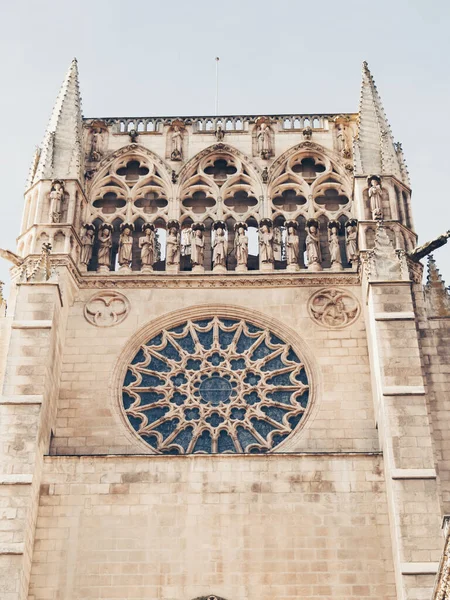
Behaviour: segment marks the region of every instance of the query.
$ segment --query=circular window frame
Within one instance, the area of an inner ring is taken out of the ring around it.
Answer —
[[[257,456],[266,456],[271,454],[292,452],[293,440],[312,420],[316,412],[316,398],[322,386],[318,368],[311,359],[312,353],[305,341],[297,335],[295,331],[278,320],[254,310],[233,305],[223,304],[194,305],[184,309],[179,309],[154,318],[131,335],[129,340],[123,348],[115,363],[111,380],[110,390],[113,401],[114,413],[125,429],[124,433],[131,442],[137,443],[142,450],[139,454],[178,458],[196,456],[210,457]],[[240,453],[233,454],[215,453],[208,454],[196,453],[173,455],[161,453],[150,446],[131,426],[122,403],[122,389],[125,376],[129,365],[142,345],[164,330],[181,325],[188,320],[206,319],[219,316],[229,319],[242,319],[256,326],[268,329],[286,343],[290,345],[302,361],[309,383],[309,400],[303,417],[287,438],[267,452],[262,454]]]

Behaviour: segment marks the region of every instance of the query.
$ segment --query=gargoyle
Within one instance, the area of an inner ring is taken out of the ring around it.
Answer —
[[[7,250],[0,248],[0,257],[5,259],[6,260],[7,260],[16,266],[20,266],[23,262],[23,259],[21,258],[16,254],[9,250]]]
[[[450,236],[450,230],[429,242],[417,247],[407,255],[415,262],[417,262],[432,252],[436,249],[446,244],[448,239]]]

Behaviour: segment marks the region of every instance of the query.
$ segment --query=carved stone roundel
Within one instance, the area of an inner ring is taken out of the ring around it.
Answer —
[[[96,326],[103,327],[107,327],[119,324],[127,317],[130,309],[130,304],[128,299],[123,295],[114,291],[105,291],[94,295],[86,304],[84,308],[84,315],[87,321]]]
[[[234,319],[219,315],[211,318],[188,320],[181,325],[163,330],[142,345],[127,368],[122,388],[122,408],[131,427],[152,449],[161,454],[220,453],[265,453],[273,449],[291,434],[305,414],[309,399],[308,378],[302,361],[292,347],[269,330],[255,325],[243,319]]]
[[[335,328],[344,327],[351,324],[357,319],[360,309],[359,304],[355,297],[349,292],[332,288],[321,290],[312,295],[309,301],[308,306],[310,314],[314,321],[324,326]]]

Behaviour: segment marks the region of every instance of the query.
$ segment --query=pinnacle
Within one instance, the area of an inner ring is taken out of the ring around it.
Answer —
[[[432,254],[427,257],[428,261],[428,265],[427,282],[425,288],[425,295],[428,301],[429,312],[431,316],[450,316],[450,294],[442,277],[436,265],[436,262]]]

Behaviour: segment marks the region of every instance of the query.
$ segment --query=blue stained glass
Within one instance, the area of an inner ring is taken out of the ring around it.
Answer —
[[[279,374],[267,379],[267,383],[270,385],[283,386],[292,386],[293,384],[290,379],[290,374],[289,372],[287,373]]]
[[[128,369],[124,380],[124,386],[128,386],[136,382],[137,379],[135,375]]]
[[[163,386],[165,382],[164,381],[163,379],[147,373],[141,373],[142,379],[141,383],[136,387],[154,387]]]
[[[200,418],[200,412],[198,408],[194,408],[190,409],[185,409],[184,414],[186,420],[196,420]]]
[[[201,361],[199,360],[189,359],[186,364],[186,370],[191,370],[196,371],[200,370],[201,366]]]
[[[135,398],[131,397],[127,392],[123,392],[122,399],[123,397],[123,403],[124,407],[126,410],[130,408],[131,405],[135,402]]]
[[[253,351],[252,356],[252,360],[258,360],[263,358],[274,352],[275,351],[271,349],[265,344],[264,340],[263,342],[259,344],[257,348]]]
[[[223,362],[225,359],[217,353],[214,353],[207,359],[209,363],[213,365],[214,366],[219,366],[221,362]]]
[[[187,396],[177,391],[175,391],[170,398],[170,402],[176,404],[177,406],[181,406],[186,401],[187,397]]]
[[[244,352],[250,348],[255,342],[255,338],[251,338],[247,336],[242,332],[239,338],[239,340],[236,346],[236,350],[239,354]]]
[[[279,355],[274,358],[271,359],[264,364],[261,368],[261,370],[265,372],[277,370],[285,368],[287,365],[284,364],[282,360],[280,355]]]
[[[235,371],[244,370],[246,366],[245,361],[244,359],[233,359],[235,360],[231,360],[230,363],[232,370]]]
[[[132,414],[128,413],[127,412],[127,416],[129,421],[133,428],[137,431],[139,430],[141,426],[143,421],[143,417],[139,416],[139,418]]]
[[[158,350],[159,354],[160,354],[165,357],[175,361],[180,361],[181,359],[180,355],[176,348],[169,342],[168,341],[165,347],[165,348]]]
[[[244,399],[248,404],[253,405],[261,401],[261,400],[256,391],[253,391],[248,394],[246,394],[244,395]]]
[[[233,440],[229,434],[225,430],[221,430],[219,434],[218,443],[218,453],[231,452],[236,453],[236,449]]]
[[[164,454],[227,452],[265,453],[281,443],[300,422],[309,399],[307,375],[303,367],[295,377],[296,386],[290,382],[291,371],[287,373],[276,373],[290,365],[301,365],[301,361],[289,345],[273,333],[244,321],[218,316],[179,325],[169,330],[169,335],[162,332],[138,349],[125,375],[122,404],[130,425],[150,447]],[[270,345],[280,349],[280,355],[273,357],[276,348],[271,348],[263,339],[251,354],[247,351],[259,340],[258,334],[269,335]],[[279,433],[276,426],[267,421],[282,424],[286,431]],[[279,389],[267,393],[266,384]],[[157,356],[148,357],[151,347]],[[210,356],[208,351],[218,342]],[[218,339],[214,340],[214,331],[218,332]],[[147,431],[152,425],[156,425],[154,430]],[[200,343],[193,341],[197,335]],[[174,436],[173,442],[166,442]]]
[[[268,398],[280,403],[283,403],[287,405],[292,405],[291,401],[292,393],[291,391],[276,390],[269,393],[267,395]]]
[[[141,399],[140,402],[140,406],[147,405],[157,402],[163,399],[164,398],[164,394],[162,394],[154,392],[140,392],[139,395]]]
[[[224,422],[224,418],[220,416],[220,415],[216,413],[212,413],[209,417],[206,418],[206,422],[210,424],[213,427],[217,427],[222,423]]]
[[[170,444],[174,445],[178,445],[182,447],[186,451],[192,439],[193,428],[190,426],[183,429]]]
[[[192,355],[195,351],[195,344],[193,339],[190,333],[187,333],[186,336],[180,339],[177,339],[177,342],[182,349],[186,352]]]
[[[169,365],[164,361],[160,359],[153,356],[152,355],[149,365],[146,366],[147,370],[150,370],[161,373],[162,372],[169,372],[171,369]]]
[[[138,353],[136,355],[131,363],[131,364],[135,365],[137,364],[146,362],[147,359],[146,358],[143,350],[141,348]]]
[[[142,411],[147,417],[149,424],[154,422],[158,420],[166,414],[169,410],[169,408],[164,406],[157,406],[159,407],[152,408]]]
[[[212,347],[213,339],[213,333],[212,328],[210,331],[206,332],[197,332],[198,339],[201,344],[205,349],[209,349]]]
[[[289,409],[284,410],[278,407],[270,406],[264,406],[263,405],[262,410],[267,416],[276,421],[280,423],[282,423],[282,422],[284,415],[288,414],[289,413]]]
[[[174,420],[169,420],[162,423],[152,430],[162,434],[164,440],[176,430],[179,424],[179,419],[172,419]]]
[[[271,424],[266,422],[266,421],[261,420],[254,418],[256,419],[251,419],[251,422],[254,428],[262,437],[266,439],[270,432],[274,430],[276,428]]]
[[[199,437],[195,443],[194,452],[201,452],[212,453],[212,441],[211,436],[209,431],[204,430]]]
[[[257,385],[261,378],[260,376],[255,373],[251,372],[248,372],[246,378],[245,376],[244,382],[248,384],[249,385],[253,386]]]
[[[158,346],[162,344],[162,340],[163,338],[162,333],[161,333],[151,339],[146,345],[149,346]]]
[[[300,363],[301,361],[291,348],[288,353],[287,355],[287,359],[290,361],[297,363]]]
[[[183,385],[187,383],[187,379],[184,374],[180,373],[178,373],[178,374],[172,377],[171,376],[171,380],[175,386],[179,386]]]
[[[255,444],[259,444],[259,441],[246,429],[238,425],[237,430],[237,437],[242,448],[244,452],[248,445]]]
[[[231,412],[230,413],[230,418],[233,420],[242,420],[244,419],[246,414],[246,410],[242,408],[232,408]]]

